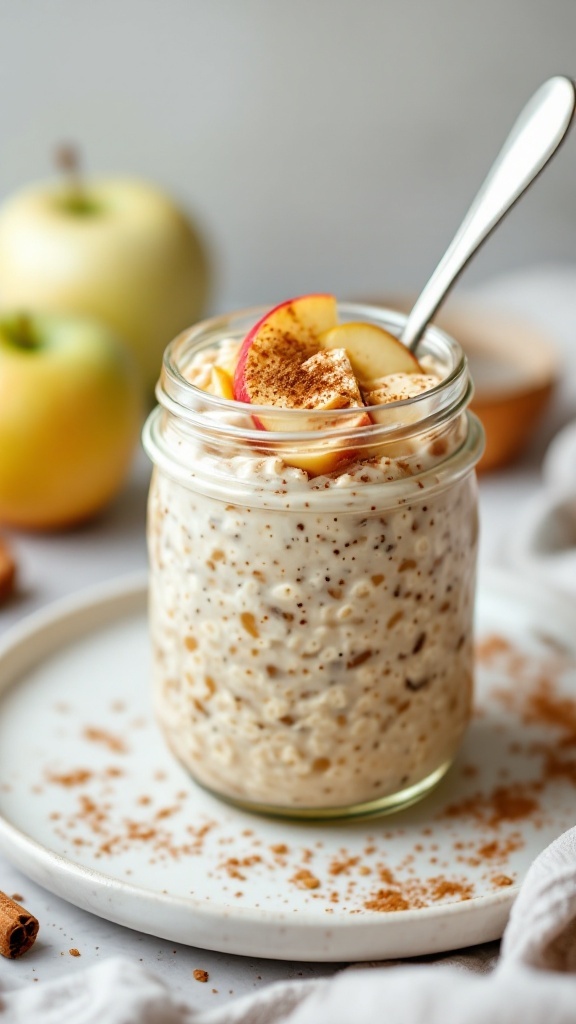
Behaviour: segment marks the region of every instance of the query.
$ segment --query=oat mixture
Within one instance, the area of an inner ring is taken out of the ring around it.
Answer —
[[[220,459],[200,440],[186,440],[190,484],[156,468],[150,494],[151,625],[155,659],[155,701],[157,714],[173,751],[197,780],[216,792],[242,803],[292,809],[352,808],[407,790],[443,772],[454,756],[470,717],[472,689],[472,622],[477,531],[476,486],[472,471],[446,486],[433,470],[462,444],[467,424],[462,416],[441,440],[428,438],[396,456],[346,463],[339,472],[316,477],[250,447]],[[199,387],[207,377],[215,354],[200,353],[188,376]],[[388,389],[409,396],[409,375],[396,374]],[[226,477],[226,495],[205,483]],[[249,505],[243,495],[247,484],[253,489]],[[388,499],[386,483],[395,493]]]

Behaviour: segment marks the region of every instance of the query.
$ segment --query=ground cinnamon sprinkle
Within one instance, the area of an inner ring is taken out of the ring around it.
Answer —
[[[364,905],[365,909],[382,912],[401,911],[409,910],[410,905],[407,899],[401,895],[400,891],[389,889],[379,889],[371,898],[365,901]]]
[[[522,713],[523,721],[528,724],[544,724],[556,727],[571,738],[576,738],[576,700],[556,693],[551,679],[546,677],[540,677],[532,691],[527,695]]]
[[[79,798],[80,809],[78,813],[78,818],[86,822],[94,833],[102,833],[103,825],[107,817],[107,806],[104,804],[97,804],[92,798],[83,793]]]
[[[180,807],[177,805],[169,807],[163,807],[157,811],[155,816],[156,820],[162,820],[168,818],[172,816],[180,810]]]
[[[506,709],[518,716],[523,724],[529,726],[539,726],[554,730],[555,734],[553,740],[533,742],[528,746],[515,743],[510,749],[511,754],[525,752],[542,755],[541,786],[555,779],[562,778],[576,786],[576,761],[564,753],[576,747],[576,699],[560,692],[558,688],[558,674],[566,665],[566,657],[555,656],[534,670],[521,655],[510,646],[505,661],[506,673],[520,684],[509,688],[495,687],[492,694]]]
[[[515,884],[512,878],[504,874],[500,874],[492,877],[491,881],[494,886],[499,887],[507,887]]]
[[[459,900],[467,900],[471,898],[475,887],[470,883],[462,883],[450,879],[440,878],[430,880],[432,900],[437,901],[449,897],[458,897]]]
[[[261,863],[262,859],[260,855],[253,855],[242,858],[230,857],[219,865],[226,871],[229,877],[244,881],[247,875],[242,871],[253,866],[256,864]]]
[[[150,847],[151,860],[177,859],[201,853],[205,838],[216,825],[214,820],[195,825],[188,824],[184,827],[189,840],[177,843],[171,831],[164,823],[172,818],[181,809],[181,805],[171,804],[150,812],[150,818],[146,821],[124,818],[119,822],[115,819],[114,806],[111,800],[97,799],[88,793],[80,793],[78,797],[75,811],[67,819],[55,812],[50,815],[51,820],[59,823],[56,829],[57,834],[78,846],[92,847],[95,857],[112,856],[144,844]],[[72,780],[79,785],[91,783],[96,776],[86,779],[78,771],[69,773],[70,780],[62,784],[62,777],[52,778],[57,784],[72,785]],[[84,838],[74,835],[74,829],[81,823],[89,833]],[[139,797],[135,800],[137,805],[150,804],[152,799]],[[103,777],[110,777],[110,770],[106,769]]]
[[[476,662],[479,664],[489,664],[498,656],[511,653],[513,648],[509,640],[500,635],[495,634],[491,634],[476,643],[475,652]]]
[[[542,751],[544,758],[543,775],[547,781],[563,778],[576,787],[576,761],[560,757],[553,749],[544,749]]]
[[[561,809],[576,784],[576,700],[562,691],[562,664],[559,653],[548,646],[545,657],[527,655],[508,640],[493,633],[478,645],[478,661],[485,669],[482,728],[494,728],[502,758],[487,774],[495,783],[481,787],[481,759],[465,758],[457,778],[457,797],[434,818],[430,812],[427,827],[377,823],[367,835],[336,851],[312,838],[308,849],[297,843],[271,842],[257,828],[240,830],[227,826],[227,820],[191,822],[182,813],[189,790],[163,791],[163,805],[159,805],[157,784],[171,777],[150,765],[150,795],[139,778],[133,787],[114,786],[114,779],[123,775],[130,781],[131,760],[123,760],[124,769],[113,766],[92,771],[82,765],[57,772],[44,770],[43,780],[71,793],[58,793],[58,810],[50,815],[56,835],[66,840],[66,851],[83,848],[93,857],[110,858],[136,850],[146,850],[150,863],[184,860],[204,853],[208,878],[224,881],[221,887],[229,901],[254,898],[248,878],[277,879],[277,898],[287,903],[287,888],[294,887],[291,899],[295,907],[317,900],[327,913],[350,914],[400,912],[466,900],[515,885],[513,853],[526,843],[522,822],[538,827],[555,820],[554,802],[559,794]],[[87,726],[83,735],[88,742],[101,744],[115,754],[128,752],[122,735]],[[133,793],[131,807],[125,804],[125,787]],[[227,879],[243,880],[242,887],[229,883]],[[67,799],[68,810],[60,809],[61,799]]]
[[[511,854],[524,846],[525,842],[520,833],[514,833],[504,839],[496,839],[476,845],[472,843],[466,844],[470,852],[468,854],[458,853],[456,859],[461,863],[465,863],[475,868],[489,862],[493,864],[506,862]],[[457,841],[454,845],[455,850],[464,851],[465,844]]]
[[[539,807],[538,801],[526,791],[526,787],[520,782],[506,787],[502,786],[496,787],[488,797],[488,805],[490,809],[490,815],[488,819],[488,824],[494,827],[505,821],[513,821],[524,820],[530,817]],[[540,785],[536,782],[536,788],[540,789]]]
[[[91,742],[104,744],[110,751],[116,753],[127,753],[128,748],[124,740],[120,737],[100,728],[91,726],[86,726],[83,731],[83,737]]]
[[[93,777],[93,773],[87,769],[80,768],[69,772],[60,774],[50,773],[46,776],[48,781],[68,788],[84,784]]]
[[[508,786],[498,786],[488,793],[477,792],[461,801],[450,805],[441,812],[440,818],[474,818],[478,824],[496,828],[504,822],[527,820],[541,807],[534,794],[542,789],[541,780],[533,781],[512,783]]]
[[[380,880],[385,884],[376,889],[363,904],[365,909],[381,912],[402,911],[422,908],[441,900],[451,902],[469,900],[474,894],[474,884],[468,880],[444,876],[435,876],[426,878],[414,877],[405,877],[401,879],[387,866],[380,866],[379,870]]]
[[[336,876],[344,873],[348,874],[351,868],[358,865],[360,858],[357,856],[348,856],[340,859],[337,858],[333,859],[328,868],[328,874],[332,876]]]
[[[319,879],[306,868],[302,868],[296,872],[290,880],[293,883],[299,888],[304,889],[314,889],[319,888],[321,884]]]

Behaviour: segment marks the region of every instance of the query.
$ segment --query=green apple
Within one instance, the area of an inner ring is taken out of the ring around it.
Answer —
[[[0,308],[7,309],[22,308],[85,314],[104,321],[122,336],[137,357],[149,393],[159,375],[163,349],[173,337],[203,314],[207,291],[208,271],[204,248],[192,224],[165,194],[150,184],[136,179],[113,178],[83,182],[81,188],[50,184],[32,186],[8,199],[0,210]]]
[[[137,365],[124,344],[106,325],[84,318],[52,313],[47,314],[0,316],[0,522],[24,528],[55,529],[76,523],[94,514],[112,498],[123,482],[139,436],[142,411],[142,389]]]

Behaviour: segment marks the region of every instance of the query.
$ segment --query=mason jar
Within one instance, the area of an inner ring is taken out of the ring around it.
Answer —
[[[184,332],[167,348],[157,389],[158,405],[145,424],[144,445],[154,464],[149,500],[150,619],[155,713],[171,749],[197,782],[224,799],[249,810],[298,818],[350,817],[391,811],[421,798],[442,778],[457,752],[470,717],[473,683],[473,623],[478,522],[475,465],[482,453],[484,432],[467,408],[472,390],[465,356],[456,341],[431,326],[419,345],[418,358],[437,375],[437,385],[411,398],[370,408],[370,419],[355,409],[326,411],[247,406],[203,391],[215,359],[226,359],[265,311],[257,309],[211,319]],[[356,304],[339,304],[340,321],[365,321],[400,335],[406,317],[394,311]]]

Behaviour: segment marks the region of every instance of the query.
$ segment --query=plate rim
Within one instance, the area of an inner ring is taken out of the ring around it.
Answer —
[[[231,904],[215,905],[196,896],[174,895],[138,885],[77,862],[45,845],[15,825],[0,810],[0,850],[7,860],[19,867],[31,878],[65,900],[116,923],[145,931],[141,924],[135,925],[123,914],[112,916],[65,894],[52,875],[60,877],[65,887],[67,881],[120,895],[132,905],[136,903],[193,912],[200,923],[211,924],[234,921],[241,926],[284,925],[291,921],[291,915],[281,909],[244,907]],[[57,650],[101,625],[114,621],[114,611],[119,604],[125,617],[141,610],[147,599],[148,572],[137,571],[94,584],[58,599],[28,614],[0,637],[0,698],[46,655],[44,646],[29,641],[44,634],[46,644],[52,628],[58,624],[65,629],[65,638],[50,648]],[[430,924],[446,919],[508,913],[520,889],[520,883],[498,891],[440,905],[385,912],[367,911],[363,914],[331,915],[323,920],[306,908],[299,909],[294,929],[325,935],[349,930],[366,935],[391,929],[397,925]],[[497,567],[480,569],[477,596],[489,589],[520,600],[525,606],[534,603],[552,608],[561,621],[573,621],[576,610],[576,596],[562,594],[524,574]],[[100,620],[90,623],[90,614],[105,612]],[[206,946],[229,953],[237,950]],[[50,876],[51,884],[46,884],[45,874]],[[312,959],[319,961],[323,958],[317,954]],[[277,951],[268,955],[277,959]],[[159,935],[155,928],[149,934]],[[22,867],[22,854],[27,864]],[[440,945],[436,951],[449,947]]]

